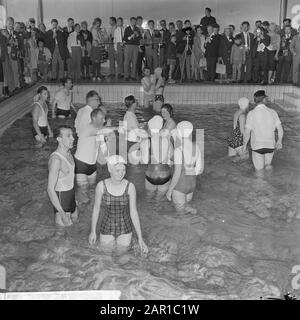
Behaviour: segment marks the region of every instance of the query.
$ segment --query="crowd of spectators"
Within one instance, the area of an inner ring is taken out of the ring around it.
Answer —
[[[198,25],[193,25],[190,20],[169,22],[163,19],[157,23],[153,20],[146,21],[140,16],[130,18],[130,24],[125,28],[123,18],[109,17],[109,28],[103,28],[101,18],[95,18],[91,26],[85,21],[76,24],[73,18],[68,18],[66,27],[61,27],[56,19],[52,19],[49,29],[42,23],[37,26],[35,19],[31,18],[27,23],[17,22],[11,17],[7,18],[6,27],[0,31],[0,95],[9,96],[16,90],[36,81],[59,81],[67,76],[77,81],[81,79],[89,79],[93,81],[100,81],[104,79],[134,81],[140,80],[143,75],[143,69],[146,65],[153,72],[155,68],[161,67],[165,78],[170,84],[179,81],[191,82],[210,81],[258,83],[262,84],[283,83],[299,84],[300,48],[300,32],[292,27],[290,19],[284,19],[282,28],[271,22],[258,20],[253,27],[254,31],[250,32],[251,27],[248,21],[242,22],[237,32],[234,25],[226,26],[220,33],[220,26],[211,14],[211,9],[206,7],[204,16]],[[107,60],[109,65],[109,73],[104,76],[102,65]]]

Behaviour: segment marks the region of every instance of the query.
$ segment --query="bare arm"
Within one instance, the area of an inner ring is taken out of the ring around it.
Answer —
[[[284,133],[283,128],[281,124],[280,123],[277,127],[278,135],[278,139],[277,143],[282,144],[282,141]]]
[[[195,165],[195,175],[200,175],[203,171],[204,167],[203,165],[201,152],[199,147],[197,145],[197,157]]]
[[[90,244],[94,244],[96,241],[96,228],[99,217],[102,199],[103,191],[103,182],[99,182],[96,188],[95,193],[95,198],[92,216],[91,227],[91,231],[89,239]]]
[[[57,99],[55,98],[52,104],[52,118],[55,118],[56,117],[55,113],[56,107],[58,103]]]
[[[41,139],[44,139],[44,135],[41,133],[38,123],[38,121],[40,113],[40,108],[36,105],[34,105],[32,113],[33,122],[33,126],[38,135]]]
[[[130,211],[130,216],[139,240],[139,242],[142,238],[142,235],[139,217],[136,206],[136,191],[135,186],[131,183],[130,182],[128,193],[129,193]]]
[[[55,191],[55,187],[57,182],[60,168],[61,164],[61,160],[56,156],[55,155],[50,158],[49,163],[49,164],[48,186],[47,191],[51,202],[55,208],[59,213],[64,213],[64,211],[62,207],[58,197]]]
[[[249,141],[250,137],[250,132],[251,132],[249,128],[245,127],[243,138],[243,143],[244,147],[246,147]]]
[[[240,130],[243,135],[244,135],[245,130],[245,126],[246,118],[244,114],[242,114],[239,116]]]

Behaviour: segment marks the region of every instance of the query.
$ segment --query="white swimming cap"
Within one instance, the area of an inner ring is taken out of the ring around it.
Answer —
[[[111,171],[115,165],[120,164],[124,164],[125,166],[126,162],[122,156],[118,155],[113,155],[109,157],[108,157],[107,161],[108,171],[111,172]]]
[[[162,74],[162,68],[158,67],[156,69],[155,67],[154,73],[156,74],[157,73]]]
[[[186,138],[190,136],[191,135],[193,130],[193,126],[191,122],[187,121],[181,121],[181,122],[177,124],[177,132],[178,136],[182,138]]]
[[[239,107],[244,110],[248,108],[249,107],[249,103],[250,103],[249,99],[245,97],[243,97],[239,99],[238,102]]]
[[[155,115],[155,116],[151,118],[148,122],[148,126],[149,130],[154,132],[158,132],[162,129],[163,123],[163,118],[161,116],[157,115]]]

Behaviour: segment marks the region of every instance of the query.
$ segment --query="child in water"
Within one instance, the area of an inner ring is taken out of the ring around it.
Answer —
[[[145,67],[143,71],[144,71],[144,76],[141,81],[142,87],[143,85],[144,101],[144,108],[148,108],[153,104],[154,98],[154,77],[155,76],[151,75],[150,69],[149,67]]]

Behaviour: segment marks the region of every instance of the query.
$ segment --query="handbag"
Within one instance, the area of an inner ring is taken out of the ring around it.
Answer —
[[[207,67],[207,63],[206,58],[200,58],[199,63],[199,67],[202,68],[206,68]]]
[[[217,63],[216,66],[216,73],[219,74],[223,75],[226,74],[226,65],[225,65],[221,63]]]

